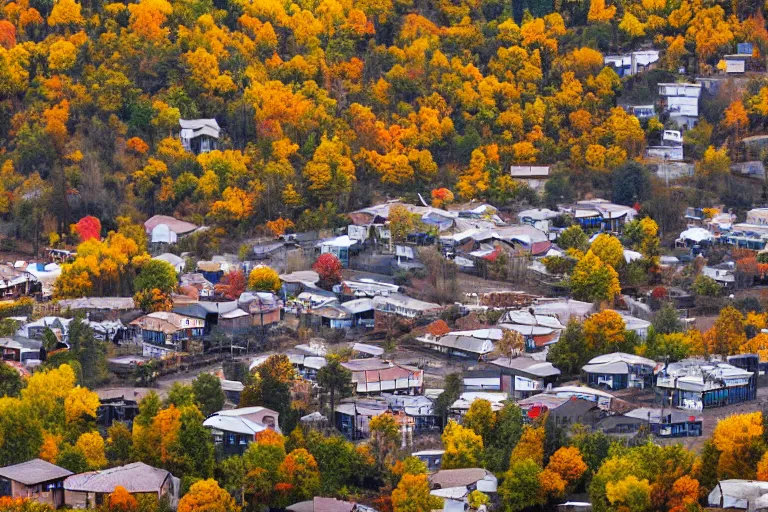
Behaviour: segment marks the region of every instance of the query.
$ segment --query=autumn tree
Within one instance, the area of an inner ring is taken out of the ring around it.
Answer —
[[[445,448],[445,452],[442,463],[443,469],[455,469],[462,468],[477,467],[482,463],[484,446],[482,437],[469,428],[466,428],[450,419],[443,432],[441,438]]]
[[[463,419],[462,425],[466,428],[473,430],[476,434],[480,435],[483,440],[484,445],[488,445],[490,438],[495,426],[496,416],[488,400],[480,399],[473,401]]]
[[[260,291],[267,291],[277,293],[281,287],[282,284],[278,275],[273,269],[262,265],[258,265],[250,272],[248,280],[248,287],[253,290]]]
[[[620,287],[618,275],[612,266],[603,261],[590,250],[577,262],[571,275],[571,288],[575,298],[592,302],[606,301],[611,302],[620,292]]]
[[[439,509],[442,505],[442,499],[431,495],[428,481],[426,475],[417,475],[405,474],[398,484],[397,488],[392,491],[392,502],[393,512],[421,512],[427,510]]]
[[[203,416],[208,416],[222,409],[226,398],[221,386],[221,380],[213,374],[203,373],[192,381],[192,390],[194,394],[195,402]]]
[[[211,479],[201,480],[193,484],[188,491],[179,502],[178,508],[179,512],[193,512],[199,510],[214,510],[224,512],[237,512],[239,509],[236,504],[234,499],[228,492],[221,488],[215,480]]]
[[[339,259],[334,255],[330,253],[325,253],[320,255],[313,265],[313,270],[318,273],[320,279],[319,283],[322,288],[329,290],[335,285],[340,283],[342,279],[342,265]]]

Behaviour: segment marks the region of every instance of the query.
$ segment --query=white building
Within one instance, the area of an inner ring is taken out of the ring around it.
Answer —
[[[189,120],[179,119],[180,129],[180,139],[184,148],[196,154],[203,153],[218,149],[218,140],[220,136],[220,127],[215,119],[203,119]]]
[[[680,83],[659,83],[658,87],[664,111],[669,114],[670,119],[687,128],[692,128],[698,119],[699,113],[699,100],[702,88],[702,84]]]

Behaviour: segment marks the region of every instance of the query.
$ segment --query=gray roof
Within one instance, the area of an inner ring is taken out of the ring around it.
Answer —
[[[313,500],[306,501],[297,503],[287,507],[286,510],[293,512],[352,512],[355,508],[355,504],[348,502],[338,500],[334,498],[314,497]]]
[[[59,301],[59,305],[63,308],[78,309],[96,309],[119,310],[128,310],[136,308],[132,297],[84,297],[73,299],[64,299]]]
[[[158,493],[166,480],[172,476],[167,470],[156,468],[140,462],[99,471],[88,472],[70,476],[64,482],[64,490],[79,492],[112,493],[117,486],[122,486],[130,493]]]
[[[440,488],[465,487],[474,484],[492,473],[484,469],[480,468],[466,468],[462,469],[451,469],[438,471],[429,477],[430,486],[439,486]]]
[[[493,342],[488,339],[481,339],[470,336],[452,334],[448,334],[441,337],[437,340],[433,340],[424,338],[419,339],[425,343],[467,352],[481,354],[486,354],[492,352],[494,348]]]
[[[502,357],[491,361],[491,364],[504,368],[518,371],[539,377],[547,377],[560,375],[561,371],[548,362],[538,361],[528,357],[523,357],[511,358]]]
[[[19,482],[28,486],[59,479],[62,479],[73,474],[72,472],[41,459],[31,459],[33,460],[18,464],[0,468],[0,477]]]

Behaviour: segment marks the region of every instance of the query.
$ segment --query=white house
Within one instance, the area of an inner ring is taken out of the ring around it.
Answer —
[[[156,215],[144,222],[145,230],[150,239],[150,243],[160,243],[169,244],[176,243],[178,239],[198,229],[198,226],[194,224],[163,215]]]
[[[203,119],[189,120],[179,119],[180,129],[180,139],[184,148],[196,154],[208,152],[218,148],[218,140],[220,136],[220,127],[215,119]]]
[[[699,100],[701,93],[702,85],[697,83],[659,83],[658,86],[664,110],[669,116],[671,120],[676,122],[680,125],[684,125],[688,128],[692,128],[698,119],[699,113]]]

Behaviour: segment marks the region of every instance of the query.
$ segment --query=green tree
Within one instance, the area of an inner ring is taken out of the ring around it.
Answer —
[[[683,328],[682,322],[680,320],[678,312],[670,302],[665,302],[653,317],[652,324],[656,332],[662,334],[669,334],[678,332],[682,332]]]
[[[512,400],[508,400],[504,403],[504,407],[496,413],[496,419],[489,440],[485,445],[485,456],[486,466],[490,470],[496,473],[502,473],[509,468],[510,456],[513,448],[518,442],[521,436],[523,428],[523,413],[519,406]]]
[[[213,374],[203,373],[192,381],[192,390],[195,398],[195,402],[203,415],[208,416],[222,409],[226,398],[221,386],[221,380]]]
[[[23,383],[20,375],[18,371],[10,365],[0,362],[0,397],[6,396],[10,397],[14,397],[18,396],[23,386]]]
[[[575,375],[579,373],[583,365],[588,359],[583,328],[582,324],[571,318],[556,344],[551,347],[547,357],[564,375]]]
[[[133,444],[132,436],[131,432],[125,424],[121,422],[116,422],[107,429],[106,452],[107,457],[111,465],[120,465],[128,463],[130,460]]]
[[[134,281],[134,292],[146,292],[156,289],[166,295],[171,293],[176,288],[178,281],[177,275],[174,267],[167,262],[155,259],[151,259],[142,265],[140,270]]]
[[[331,413],[331,418],[335,418],[335,409],[337,397],[342,399],[352,393],[352,377],[351,372],[342,366],[338,358],[329,355],[327,365],[320,369],[317,375],[317,383],[329,394]]]
[[[443,384],[443,391],[437,398],[435,402],[435,412],[442,420],[443,424],[446,423],[450,406],[460,397],[463,387],[463,378],[461,373],[453,373],[446,375]]]
[[[504,475],[503,481],[499,487],[499,494],[506,511],[517,511],[543,504],[540,494],[540,487],[539,476],[542,469],[537,463],[530,459],[511,462],[510,468]]]
[[[172,405],[176,406],[178,408],[194,405],[196,402],[196,396],[192,385],[185,384],[177,381],[172,384],[167,396],[163,403],[166,408]]]
[[[208,478],[213,474],[214,460],[214,448],[212,438],[209,430],[203,426],[204,417],[195,405],[181,407],[180,425],[176,439],[169,448],[169,460],[168,469],[173,473],[195,478]]]
[[[561,232],[557,240],[558,246],[564,250],[571,249],[576,249],[580,251],[586,251],[589,246],[589,240],[580,225],[572,225]]]
[[[647,168],[641,164],[634,161],[629,161],[615,170],[612,175],[613,189],[612,200],[616,203],[631,206],[637,203],[641,203],[651,197],[651,183],[650,174]]]
[[[83,473],[89,470],[89,464],[83,451],[76,447],[67,444],[60,452],[56,460],[56,464],[75,473]]]

